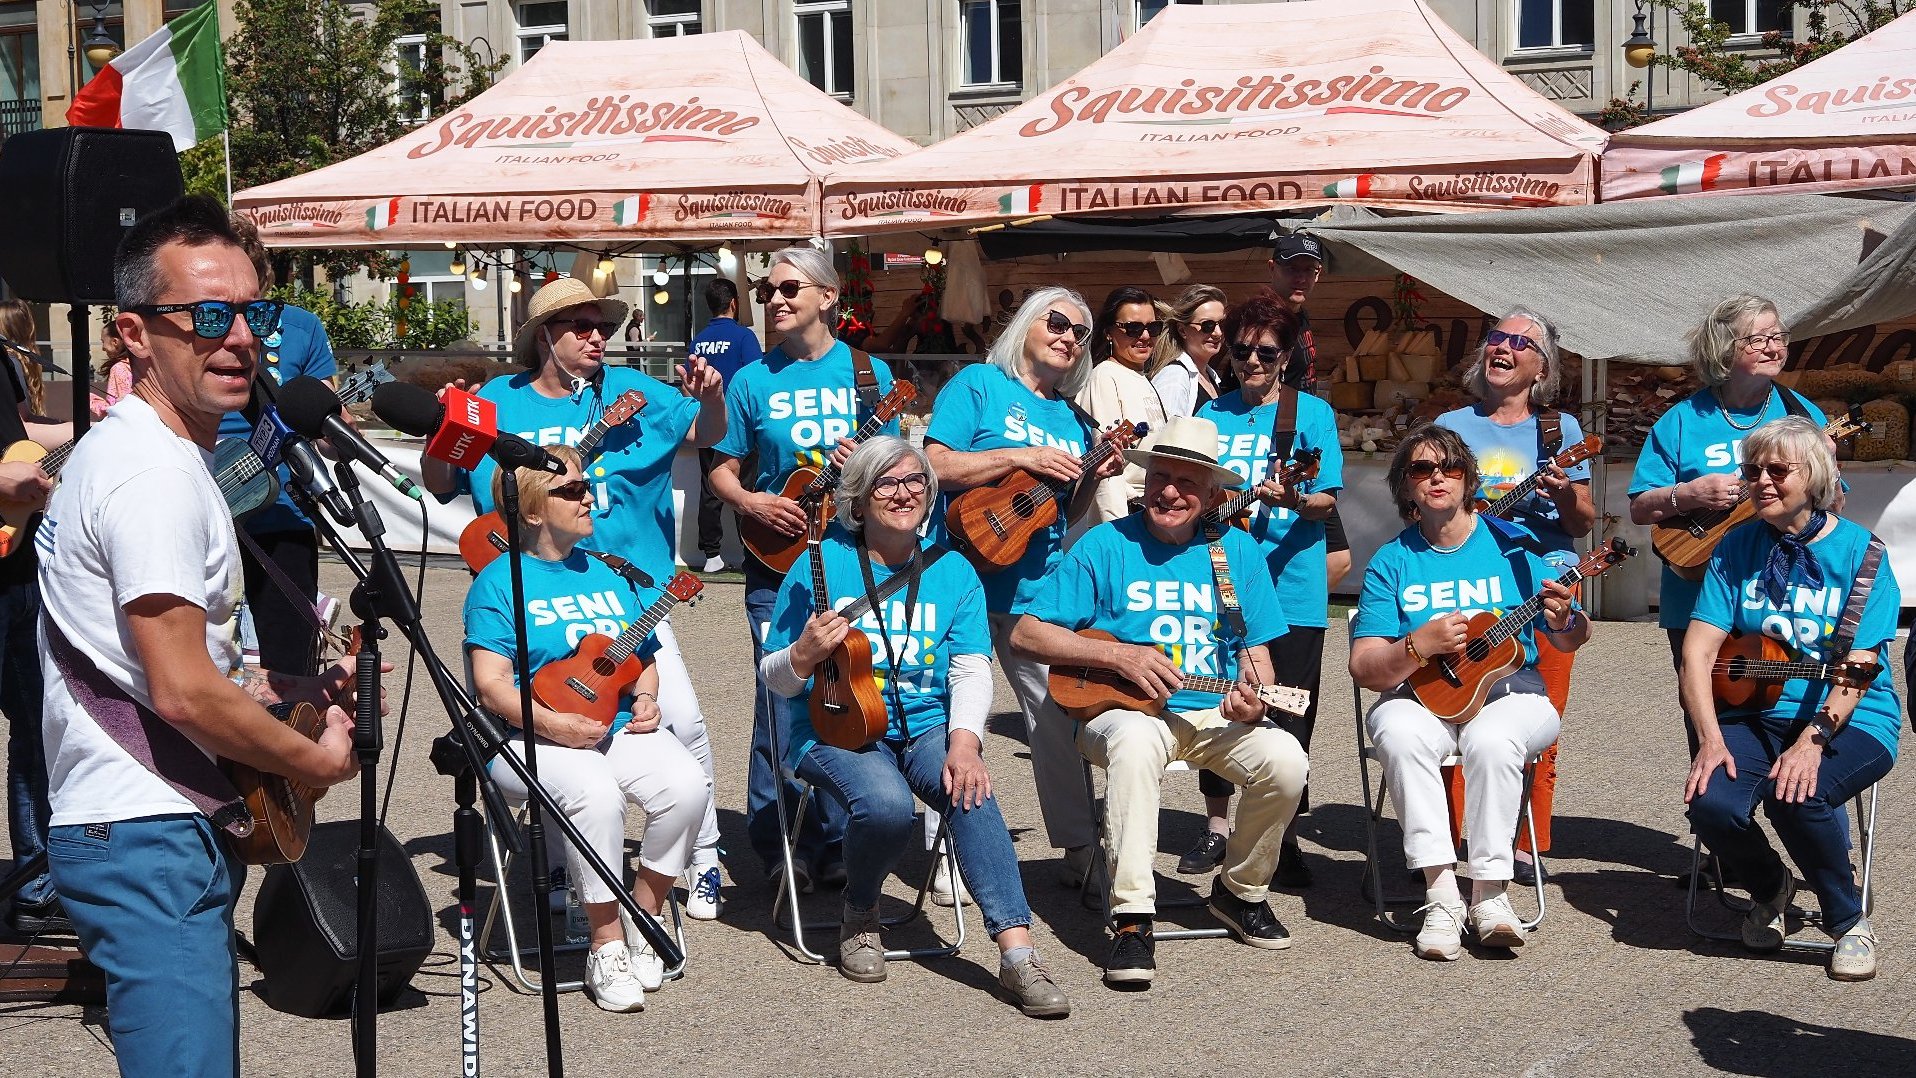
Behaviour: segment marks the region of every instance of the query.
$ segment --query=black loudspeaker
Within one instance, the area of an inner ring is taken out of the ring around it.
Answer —
[[[355,881],[359,823],[355,820],[316,825],[304,857],[295,864],[269,867],[254,908],[253,940],[269,1006],[304,1017],[343,1015],[348,1011],[357,972],[357,897]],[[407,854],[389,831],[380,827],[377,848],[378,999],[381,1006],[389,1005],[413,978],[432,948],[434,925],[426,894]]]
[[[113,304],[112,260],[121,238],[137,219],[178,199],[183,193],[182,177],[171,137],[164,132],[80,127],[27,132],[13,136],[0,145],[0,192],[6,192],[6,211],[0,215],[0,273],[18,297],[33,301],[87,304]]]

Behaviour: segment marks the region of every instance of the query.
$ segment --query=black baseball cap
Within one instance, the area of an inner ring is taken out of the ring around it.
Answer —
[[[1273,261],[1285,262],[1298,257],[1309,256],[1321,262],[1327,261],[1320,241],[1307,233],[1298,232],[1285,235],[1275,241],[1272,254]]]

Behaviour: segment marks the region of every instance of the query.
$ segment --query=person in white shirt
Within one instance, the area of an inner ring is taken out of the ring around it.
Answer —
[[[1165,321],[1158,315],[1158,305],[1149,292],[1136,286],[1120,286],[1108,294],[1095,321],[1091,341],[1096,362],[1088,381],[1075,400],[1103,429],[1124,419],[1156,430],[1165,424],[1166,410],[1145,372],[1157,339],[1167,331]],[[1121,475],[1101,480],[1085,524],[1092,525],[1130,515],[1132,502],[1143,497],[1143,469],[1130,464]]]

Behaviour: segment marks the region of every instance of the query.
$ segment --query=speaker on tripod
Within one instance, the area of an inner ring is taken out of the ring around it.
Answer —
[[[97,305],[114,303],[113,257],[121,238],[137,219],[169,204],[183,195],[182,175],[170,135],[163,132],[99,128],[72,127],[17,134],[0,143],[0,192],[6,193],[6,212],[0,215],[0,274],[18,297],[32,301]]]
[[[344,1014],[349,1007],[357,969],[356,860],[359,822],[352,820],[315,825],[305,856],[295,864],[269,867],[254,908],[253,940],[270,1007],[307,1018]],[[417,972],[433,945],[434,925],[426,894],[407,854],[388,830],[380,827],[377,854],[378,1003],[388,1007]]]

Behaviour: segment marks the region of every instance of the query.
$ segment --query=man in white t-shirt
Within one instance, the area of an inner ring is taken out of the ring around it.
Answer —
[[[258,278],[218,202],[188,197],[139,221],[124,238],[115,260],[117,323],[133,361],[134,387],[73,451],[36,539],[45,615],[41,628],[50,797],[49,862],[55,884],[89,958],[107,973],[109,1026],[122,1075],[229,1075],[238,1073],[237,975],[232,912],[244,875],[203,807],[206,784],[194,781],[195,753],[232,760],[321,790],[354,775],[349,671],[339,666],[313,679],[243,670],[232,622],[243,578],[231,514],[210,471],[220,418],[246,402],[260,357],[260,338],[276,328],[279,305],[260,301]],[[326,709],[325,732],[311,742],[274,718],[261,703],[302,698]],[[143,724],[115,721],[111,699],[148,712]],[[153,747],[149,765],[127,748],[142,739]]]

